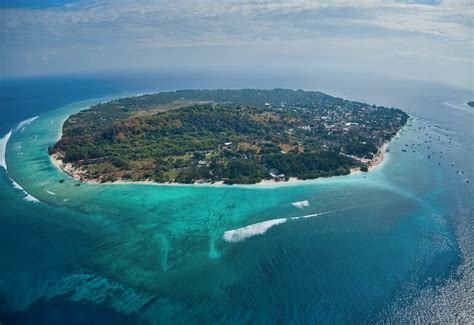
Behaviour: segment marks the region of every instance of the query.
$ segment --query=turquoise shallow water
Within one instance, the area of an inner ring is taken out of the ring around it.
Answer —
[[[401,107],[408,102],[412,114],[417,116],[389,146],[390,152],[382,166],[369,173],[276,186],[172,186],[101,184],[81,184],[65,175],[51,163],[45,149],[59,137],[61,123],[68,115],[106,98],[83,101],[42,113],[30,124],[13,132],[6,149],[8,173],[1,171],[1,230],[0,295],[2,301],[0,317],[12,322],[29,323],[35,318],[50,324],[70,321],[103,323],[170,322],[176,323],[229,322],[285,322],[358,323],[379,321],[428,320],[436,316],[450,320],[471,318],[472,269],[472,185],[464,180],[472,176],[472,112],[462,106],[452,107],[443,104],[444,100],[463,102],[459,97],[434,98],[426,96],[413,99],[401,96],[400,103],[388,102]],[[237,242],[224,241],[222,236],[227,231],[282,217],[288,221],[269,228],[265,233]],[[10,177],[39,202],[26,201],[24,191],[13,188]],[[291,204],[306,200],[310,205],[299,208]],[[437,303],[446,308],[429,309]]]

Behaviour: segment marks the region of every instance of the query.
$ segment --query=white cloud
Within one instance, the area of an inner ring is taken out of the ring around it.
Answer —
[[[139,0],[133,1],[104,1],[83,1],[62,7],[42,9],[0,9],[0,40],[4,45],[2,52],[5,73],[14,74],[14,69],[23,69],[22,73],[45,70],[48,65],[43,58],[56,63],[56,69],[98,69],[104,65],[111,69],[120,68],[125,60],[131,66],[139,65],[160,67],[160,61],[170,65],[182,65],[181,57],[189,65],[190,53],[184,53],[198,47],[218,48],[228,54],[238,48],[255,54],[248,57],[256,62],[282,64],[284,56],[289,65],[293,64],[290,53],[286,54],[285,50],[291,48],[295,57],[306,57],[309,61],[312,53],[317,60],[339,58],[345,62],[353,60],[387,60],[396,56],[398,60],[419,60],[428,53],[437,53],[429,57],[437,64],[472,64],[473,1],[446,0],[433,5],[385,0],[362,0],[357,2],[345,0],[313,1],[300,0],[284,1],[258,1],[186,0],[164,1]],[[205,60],[205,51],[200,51],[198,64],[212,65],[215,59]],[[68,60],[76,63],[72,66],[60,66],[67,64]],[[237,60],[234,53],[228,61]],[[210,48],[209,58],[215,56]],[[133,59],[141,62],[130,64]],[[216,60],[224,64],[226,60]],[[394,53],[406,53],[398,56]]]

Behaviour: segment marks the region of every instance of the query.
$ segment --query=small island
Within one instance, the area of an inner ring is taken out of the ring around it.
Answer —
[[[266,180],[277,181],[286,181],[291,178],[310,179],[348,174],[355,170],[367,171],[369,167],[380,161],[384,144],[391,140],[407,122],[409,116],[399,109],[383,107],[356,102],[330,96],[321,92],[281,89],[267,90],[246,89],[242,90],[183,90],[144,95],[114,100],[96,105],[71,116],[64,122],[62,138],[47,151],[65,172],[83,181],[112,182],[117,181],[171,183],[202,183],[253,184]]]

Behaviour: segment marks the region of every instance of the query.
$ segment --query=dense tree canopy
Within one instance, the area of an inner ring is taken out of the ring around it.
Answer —
[[[373,157],[384,142],[390,140],[407,121],[408,115],[397,109],[374,106],[333,97],[319,92],[294,91],[281,89],[269,90],[189,90],[161,93],[121,99],[100,104],[69,117],[63,126],[63,137],[48,151],[83,171],[83,178],[110,181],[117,179],[143,180],[147,179],[162,182],[191,183],[197,181],[224,181],[229,184],[240,183],[255,183],[268,178],[285,179],[292,176],[304,179],[347,174],[350,168],[359,167],[366,168],[365,161]]]

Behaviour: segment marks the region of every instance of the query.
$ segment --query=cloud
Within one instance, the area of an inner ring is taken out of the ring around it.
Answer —
[[[358,58],[371,58],[380,55],[387,60],[395,53],[419,53],[410,57],[416,61],[425,53],[438,53],[432,58],[441,62],[465,62],[471,58],[473,28],[472,23],[474,9],[472,1],[450,0],[440,1],[416,1],[362,0],[356,2],[345,0],[313,1],[306,0],[270,1],[175,0],[97,1],[86,0],[58,7],[38,9],[16,8],[0,8],[0,40],[4,46],[2,53],[5,73],[15,73],[14,66],[38,71],[47,66],[46,61],[67,64],[68,60],[76,63],[76,68],[93,70],[105,65],[110,69],[118,68],[125,62],[134,67],[141,64],[128,62],[135,58],[144,65],[160,67],[160,60],[168,65],[181,65],[180,58],[189,64],[190,54],[184,52],[196,50],[198,58],[196,64],[212,65],[215,60],[211,49],[209,53],[210,60],[206,62],[203,48],[213,48],[226,54],[239,49],[256,53],[252,59],[264,62],[273,60],[277,64],[283,64],[281,57],[286,57],[289,65],[294,62],[289,55],[269,51],[292,48],[296,57],[309,56],[317,51],[316,58],[345,57],[339,52],[348,50],[344,60],[353,60],[352,54]],[[237,60],[234,53],[228,60]],[[60,65],[56,69],[68,68]],[[382,45],[386,51],[379,51]],[[177,57],[173,63],[172,56]]]

